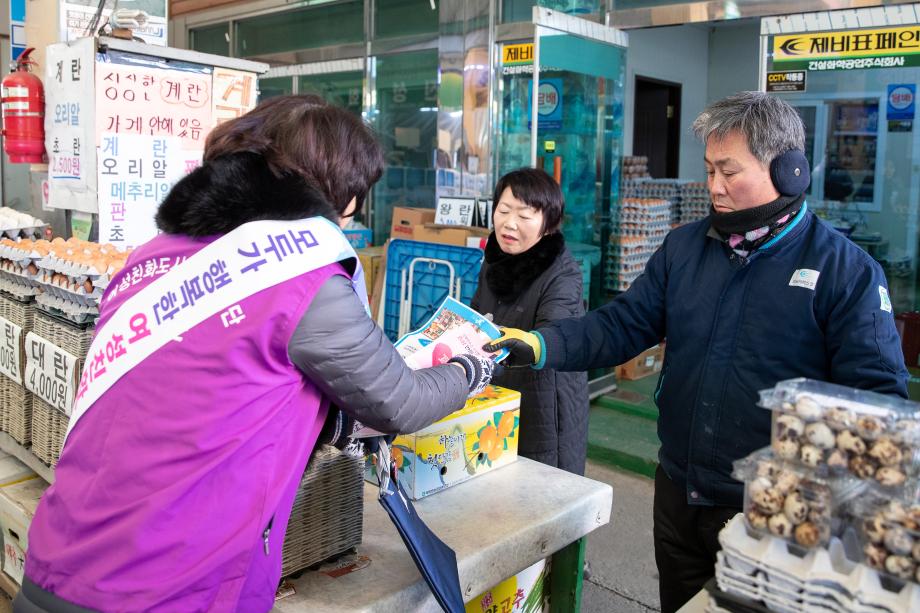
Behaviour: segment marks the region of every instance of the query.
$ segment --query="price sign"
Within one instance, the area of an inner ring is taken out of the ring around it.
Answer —
[[[443,225],[456,225],[471,226],[473,223],[473,217],[475,210],[476,203],[474,198],[439,197],[436,210],[435,223]]]
[[[76,370],[78,359],[74,356],[32,332],[26,335],[26,362],[25,387],[43,400],[66,414],[70,415],[76,387]]]
[[[4,318],[0,317],[0,333],[2,333],[2,337],[0,337],[0,373],[5,375],[18,384],[22,384],[21,353],[21,346],[22,328]]]

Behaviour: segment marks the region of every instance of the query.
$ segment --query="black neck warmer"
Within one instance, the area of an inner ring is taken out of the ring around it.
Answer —
[[[797,196],[781,196],[772,202],[759,206],[726,213],[719,213],[711,205],[710,210],[710,223],[724,238],[732,234],[742,235],[751,230],[772,225],[785,215],[796,212],[801,208],[806,195],[802,194]]]
[[[528,250],[516,255],[508,254],[502,251],[493,232],[488,239],[485,251],[485,260],[488,264],[486,279],[489,288],[498,299],[504,302],[516,298],[530,286],[534,280],[550,267],[565,247],[564,236],[559,232],[543,236],[539,242]]]

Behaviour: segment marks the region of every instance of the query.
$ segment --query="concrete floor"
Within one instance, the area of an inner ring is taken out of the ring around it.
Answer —
[[[654,559],[652,527],[653,482],[649,479],[613,470],[604,465],[589,461],[586,472],[586,477],[610,484],[613,489],[613,508],[610,523],[592,533],[588,539],[586,554],[590,570],[590,577],[583,585],[582,613],[647,613],[660,611],[656,568]]]

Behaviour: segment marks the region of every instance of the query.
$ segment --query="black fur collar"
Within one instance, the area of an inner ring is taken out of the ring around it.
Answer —
[[[290,174],[279,177],[275,176],[261,156],[253,153],[239,153],[210,160],[181,180],[174,186],[159,207],[156,217],[157,227],[164,232],[197,237],[224,234],[247,222],[258,220],[289,220],[321,216],[337,222],[338,214],[318,191],[310,186],[299,176]]]
[[[524,253],[513,255],[506,254],[500,249],[494,231],[488,239],[485,251],[485,259],[488,264],[486,279],[489,288],[500,301],[515,299],[531,285],[533,281],[549,268],[566,247],[563,235],[558,232],[545,236],[535,245]]]

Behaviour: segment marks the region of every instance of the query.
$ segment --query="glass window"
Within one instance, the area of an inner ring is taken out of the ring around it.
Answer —
[[[502,0],[502,21],[507,23],[532,20],[532,7],[536,5],[571,14],[597,14],[601,9],[601,0]],[[617,8],[621,8],[618,3]]]
[[[916,95],[916,84],[920,82],[920,67],[897,67],[845,70],[806,70],[806,87],[804,92],[776,94],[798,108],[806,126],[806,154],[812,163],[812,181],[807,202],[809,207],[880,262],[885,270],[895,313],[916,310],[920,305],[920,286],[917,282],[918,268],[918,218],[920,214],[920,130],[912,103],[906,111],[898,108],[897,91],[912,92],[911,99]]]
[[[395,37],[422,34],[434,34],[438,33],[439,13],[436,7],[433,11],[430,0],[379,0],[375,4],[375,34],[377,38]]]
[[[277,77],[273,78],[260,78],[258,82],[259,88],[259,101],[264,100],[272,97],[291,94],[293,93],[293,77]]]
[[[189,45],[192,50],[200,52],[228,56],[230,55],[229,36],[229,23],[220,24],[191,29],[189,32]]]
[[[438,73],[438,54],[436,49],[375,58],[374,64],[376,72],[375,108],[370,113],[386,154],[386,168],[384,176],[374,187],[374,240],[379,243],[389,236],[393,206],[435,207],[436,174],[434,166],[434,157],[437,147]]]
[[[362,98],[364,73],[359,71],[309,75],[299,77],[299,93],[309,93],[318,95],[330,103],[345,108],[355,114],[360,116],[363,106]]]
[[[364,12],[362,0],[342,2],[291,11],[273,13],[236,22],[235,52],[237,57],[251,57],[259,55],[340,44],[360,42],[364,40]]]

